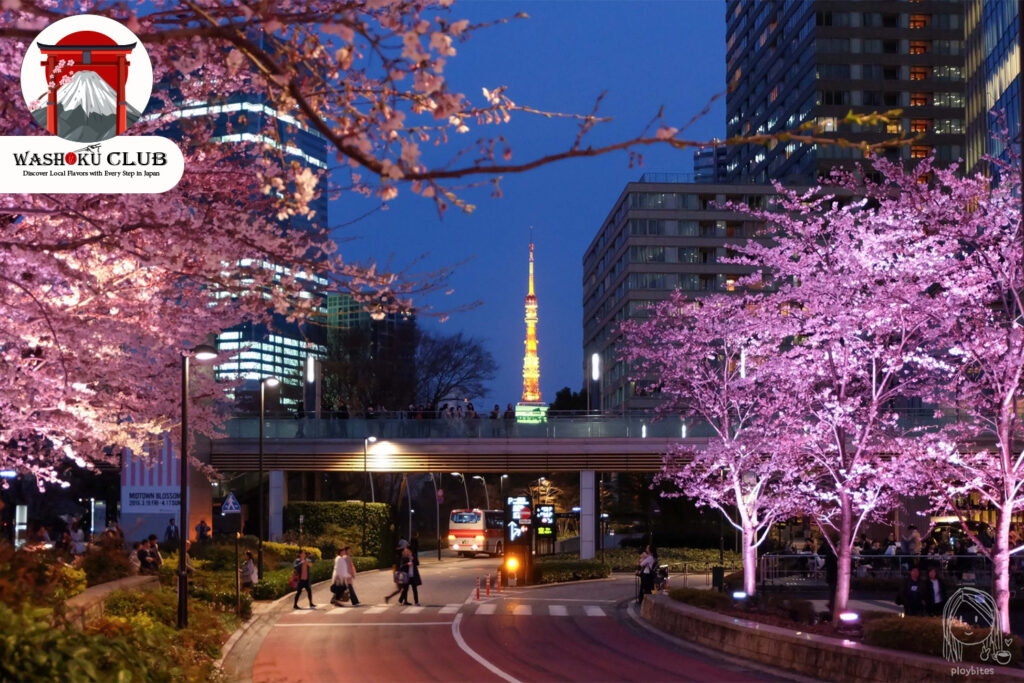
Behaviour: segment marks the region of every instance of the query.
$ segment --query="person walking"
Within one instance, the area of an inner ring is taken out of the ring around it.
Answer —
[[[423,585],[419,571],[418,538],[414,537],[409,545],[407,549],[410,559],[407,565],[408,580],[406,584],[406,589],[402,595],[402,600],[408,605],[407,595],[408,587],[412,587],[414,602],[415,606],[420,606],[418,595],[418,586]]]
[[[87,548],[85,540],[85,533],[81,526],[81,522],[77,519],[73,521],[70,531],[71,550],[75,556],[80,556],[85,554]]]
[[[344,548],[338,548],[333,570],[331,588],[332,595],[331,604],[339,607],[343,601],[342,599],[347,588],[350,575],[350,571],[349,564],[344,555]],[[354,604],[358,601],[353,600]]]
[[[401,594],[398,601],[401,604],[408,605],[408,591],[415,575],[415,566],[412,552],[408,546],[403,549],[400,561],[399,573],[404,573],[406,577],[403,583]],[[418,598],[415,588],[414,589],[414,597]],[[418,600],[416,604],[418,607]]]
[[[298,559],[294,561],[293,568],[298,580],[293,608],[299,610],[298,601],[301,593],[304,587],[307,593],[310,608],[315,610],[316,606],[313,602],[311,590],[310,573],[312,562],[308,557],[306,550],[300,550]]]
[[[651,550],[651,546],[649,545],[642,550],[639,561],[637,572],[640,578],[640,594],[637,600],[638,603],[642,602],[643,597],[652,593],[654,586],[655,557]]]
[[[401,539],[397,548],[392,568],[394,581],[396,589],[391,593],[385,596],[385,603],[388,603],[391,598],[403,592],[403,590],[408,581],[408,575],[403,569],[403,563],[404,555],[408,547],[408,543],[405,539]]]
[[[349,569],[349,575],[347,580],[347,584],[349,591],[352,606],[356,607],[361,604],[358,599],[354,587],[354,578],[357,572],[354,562],[351,555],[351,547],[346,545],[343,549],[345,560]]]

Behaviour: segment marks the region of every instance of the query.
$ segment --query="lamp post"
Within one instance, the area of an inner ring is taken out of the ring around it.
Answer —
[[[369,471],[367,465],[367,452],[368,444],[377,442],[377,438],[374,436],[369,436],[364,438],[364,470],[367,474],[370,486],[371,496],[371,502],[375,502],[375,495],[372,475]]]
[[[263,466],[265,425],[265,387],[275,387],[279,385],[279,379],[271,377],[260,380],[260,407],[258,461],[258,534],[258,550],[257,554],[258,574],[259,579],[263,580],[263,541],[265,533],[264,522],[264,470]]]
[[[189,526],[188,511],[188,491],[189,487],[188,448],[189,437],[188,426],[188,406],[190,357],[194,357],[197,361],[208,361],[217,357],[217,351],[213,346],[203,344],[196,347],[190,353],[186,351],[182,353],[181,437],[180,458],[180,470],[179,513],[180,519],[178,585],[178,604],[177,625],[180,630],[188,626],[188,608],[186,550]]]
[[[437,551],[437,558],[440,562],[442,558],[441,553],[440,513],[439,515],[440,505],[440,499],[438,493],[438,488],[437,483],[432,472],[430,473],[431,482],[433,486],[435,494],[436,516]]]
[[[505,474],[502,474],[499,479],[499,493],[500,499],[499,504],[503,506],[505,505],[505,498],[503,492],[503,488],[504,480],[508,478],[509,475]]]
[[[452,476],[459,478],[462,482],[464,486],[464,490],[466,499],[466,508],[471,508],[470,504],[468,492],[468,486],[467,488],[465,477],[461,473],[457,472],[452,472]]]
[[[476,480],[481,480],[485,494],[485,509],[490,509],[489,500],[489,494],[487,489],[487,485],[486,481],[484,477],[480,475],[474,475],[472,478]]]

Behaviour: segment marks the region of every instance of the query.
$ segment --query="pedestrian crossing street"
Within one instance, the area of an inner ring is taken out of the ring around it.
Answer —
[[[536,605],[513,601],[499,602],[453,603],[442,605],[407,606],[403,605],[375,605],[357,608],[349,606],[333,607],[318,613],[333,616],[353,616],[357,615],[378,616],[449,615],[462,614],[466,616],[515,616],[519,617],[538,616],[565,617],[608,617],[611,607],[594,605],[568,605],[558,604]],[[313,614],[317,611],[308,611],[304,614]]]

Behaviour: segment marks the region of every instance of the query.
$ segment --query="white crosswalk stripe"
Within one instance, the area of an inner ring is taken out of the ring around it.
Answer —
[[[484,603],[479,606],[474,614],[481,615],[492,615],[495,613],[497,605],[494,603]]]
[[[410,606],[400,611],[403,614],[407,614],[411,615],[420,613],[420,612],[424,611],[425,607],[421,606]]]
[[[589,606],[584,606],[584,611],[588,617],[603,617],[607,615],[601,607],[588,605]]]
[[[461,604],[451,603],[453,604],[448,604],[441,608],[439,611],[440,614],[452,614],[457,613],[462,606]]]
[[[376,605],[372,606],[365,610],[364,614],[379,614],[387,611],[391,607],[387,605]]]
[[[521,604],[517,605],[513,608],[513,614],[516,616],[528,616],[532,615],[532,607],[529,605],[525,605]]]
[[[563,605],[549,605],[549,614],[552,616],[568,616],[568,608]]]

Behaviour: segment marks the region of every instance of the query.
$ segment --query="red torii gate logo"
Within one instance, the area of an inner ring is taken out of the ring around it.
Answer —
[[[137,43],[119,45],[112,39],[100,33],[91,31],[78,31],[63,38],[54,45],[38,44],[39,49],[47,59],[40,64],[45,67],[47,82],[54,82],[57,60],[66,60],[68,65],[64,70],[70,76],[80,71],[93,71],[116,91],[116,134],[121,134],[127,129],[126,114],[125,85],[127,80],[129,63],[127,58]],[[48,92],[47,109],[47,130],[53,134],[58,135],[57,98],[57,88],[50,88]]]
[[[117,21],[94,15],[81,15],[62,19],[43,30],[30,46],[22,67],[22,88],[34,118],[53,135],[80,142],[98,142],[122,134],[139,118],[147,103],[152,89],[152,67],[145,49],[131,31]]]

